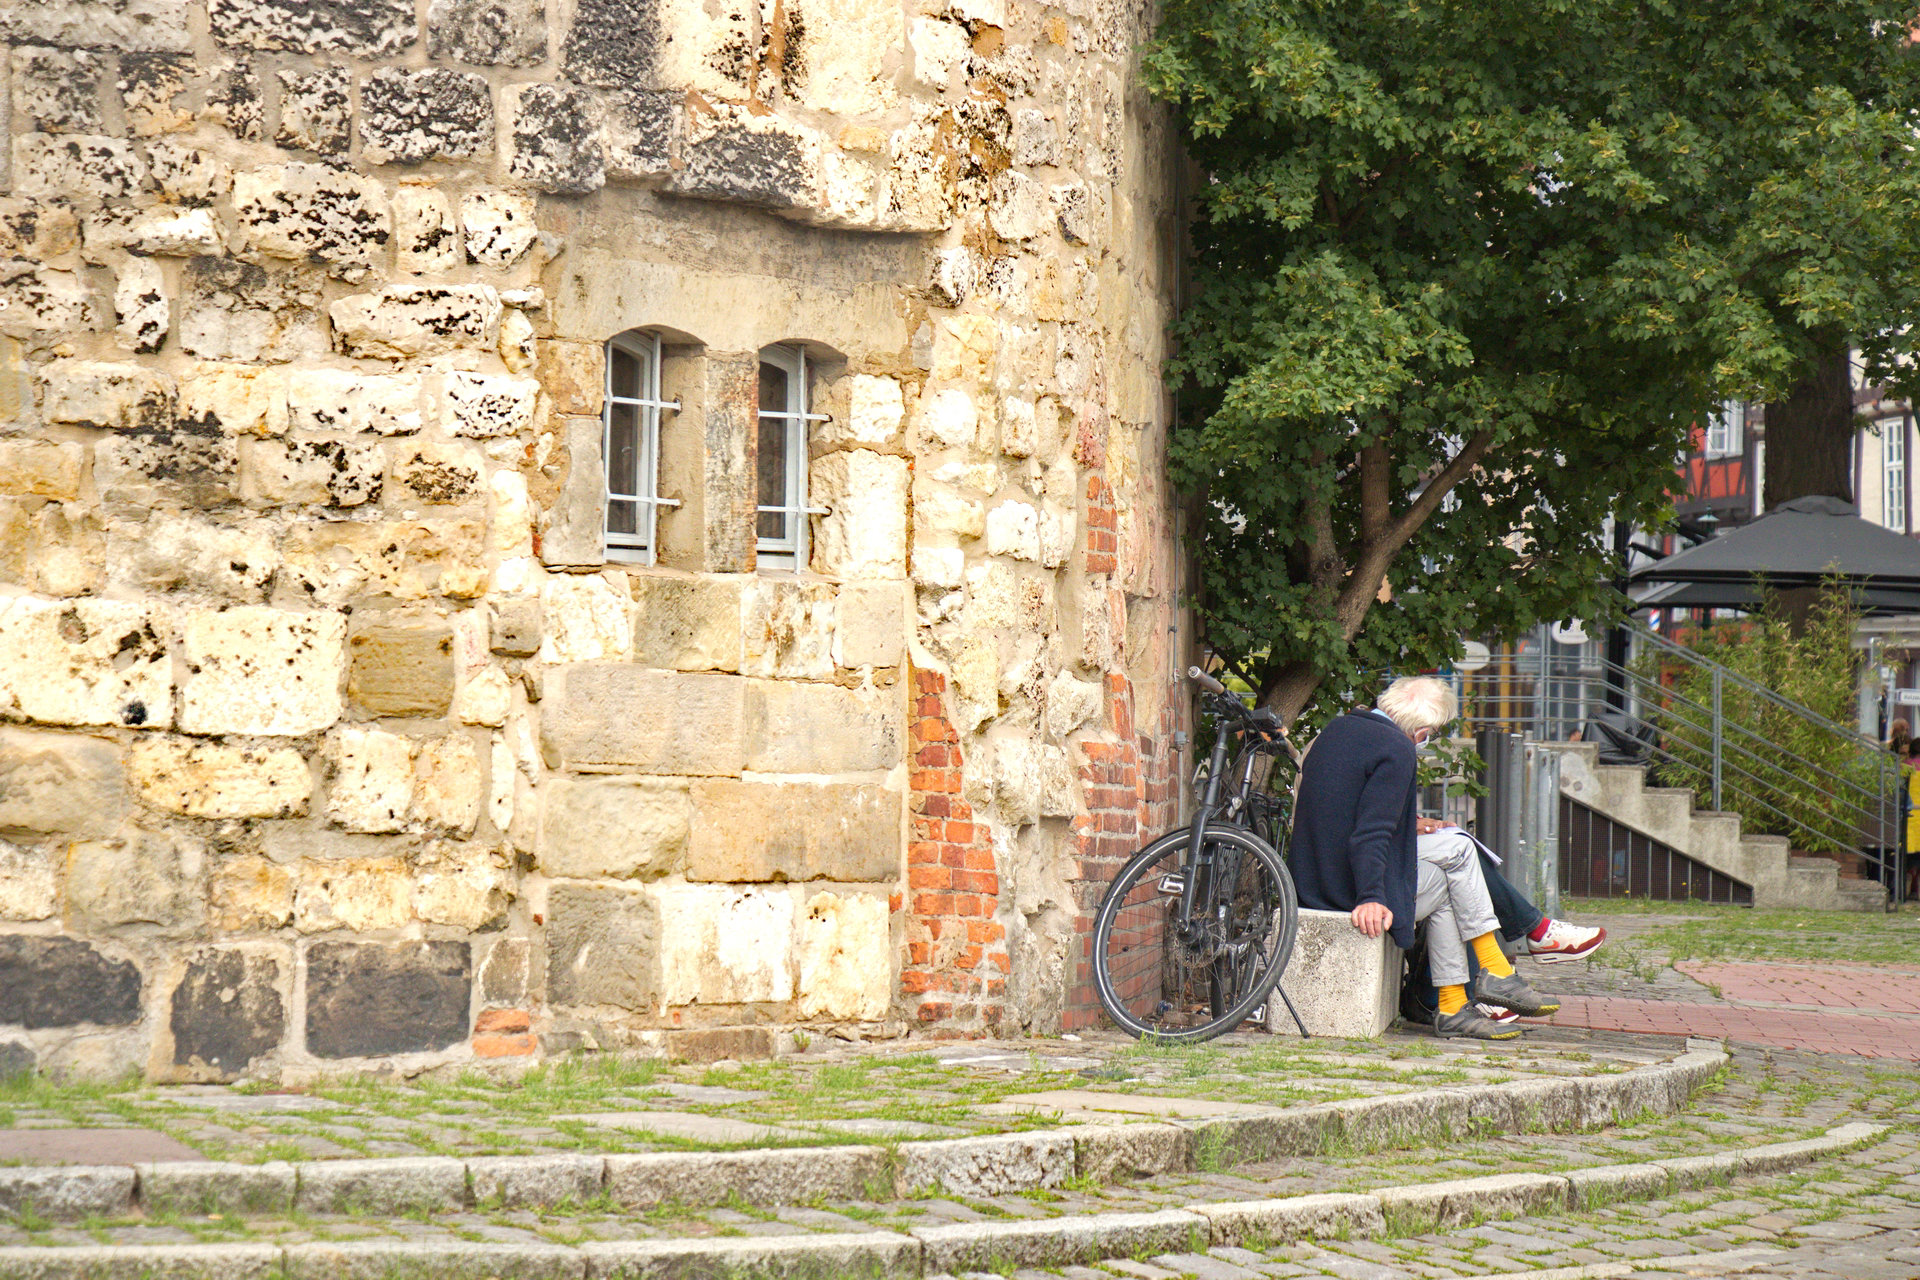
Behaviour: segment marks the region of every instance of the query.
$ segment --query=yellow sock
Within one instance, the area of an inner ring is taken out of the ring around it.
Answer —
[[[1501,948],[1495,932],[1489,932],[1471,940],[1472,947],[1481,966],[1495,977],[1509,977],[1515,972]]]
[[[1441,1014],[1450,1015],[1464,1009],[1467,1003],[1466,988],[1462,985],[1442,985],[1438,991],[1438,1009]]]

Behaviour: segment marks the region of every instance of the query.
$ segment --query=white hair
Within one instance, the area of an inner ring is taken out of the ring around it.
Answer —
[[[1458,711],[1458,698],[1449,684],[1435,677],[1403,677],[1393,681],[1377,700],[1376,706],[1411,737],[1422,729],[1437,732],[1456,718]]]

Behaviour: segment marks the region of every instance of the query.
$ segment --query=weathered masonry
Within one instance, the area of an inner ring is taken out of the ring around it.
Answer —
[[[35,0],[0,12],[0,690],[0,1066],[206,1080],[526,1057],[589,1046],[710,1054],[780,1051],[796,1027],[867,1036],[1058,1030],[1094,1019],[1081,939],[1100,879],[1174,804],[1173,685],[1183,642],[1160,376],[1174,258],[1170,133],[1131,71],[1142,16],[1098,0]]]

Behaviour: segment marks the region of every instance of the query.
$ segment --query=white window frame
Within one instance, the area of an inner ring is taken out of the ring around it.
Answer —
[[[782,538],[756,537],[758,567],[797,570],[808,564],[809,515],[830,513],[826,510],[808,506],[807,484],[810,459],[810,423],[830,420],[830,415],[809,412],[808,362],[804,348],[776,344],[759,351],[759,361],[782,369],[787,375],[788,395],[786,405],[776,408],[759,405],[756,420],[779,419],[786,423],[786,472],[782,505],[756,505],[756,519],[762,513],[781,512],[789,515],[789,536]],[[758,479],[756,471],[755,484],[757,498]]]
[[[680,404],[660,399],[662,347],[660,335],[632,329],[612,338],[606,343],[603,409],[603,542],[607,560],[648,565],[656,564],[658,548],[658,508],[681,506],[679,501],[658,496],[658,478],[661,416],[663,410],[679,411]],[[613,454],[611,433],[614,405],[626,405],[635,409],[639,436],[634,477],[616,477],[612,474]],[[617,349],[635,358],[640,368],[639,396],[616,396],[613,381],[614,353]],[[615,500],[637,504],[639,530],[633,534],[611,530],[611,507]],[[615,482],[632,480],[633,492],[620,491]]]
[[[1901,416],[1880,419],[1882,490],[1882,523],[1892,531],[1907,533],[1906,471],[1906,417]]]
[[[1704,456],[1710,460],[1741,455],[1744,450],[1745,403],[1736,399],[1723,402],[1717,411],[1709,416],[1705,442]]]

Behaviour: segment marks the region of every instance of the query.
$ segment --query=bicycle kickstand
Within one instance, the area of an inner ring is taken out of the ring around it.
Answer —
[[[1291,1000],[1283,988],[1276,985],[1275,989],[1285,1004],[1299,1031],[1303,1040],[1311,1038]]]

